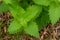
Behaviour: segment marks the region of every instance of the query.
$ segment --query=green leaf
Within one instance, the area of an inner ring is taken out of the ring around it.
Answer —
[[[8,11],[8,7],[7,4],[3,3],[1,4],[0,5],[0,13]]]
[[[27,34],[28,32],[28,34],[37,38],[39,38],[38,26],[35,22],[30,22],[26,28],[24,29]]]
[[[33,0],[36,4],[41,5],[48,6],[50,4],[50,0]]]
[[[12,16],[13,16],[15,20],[19,21],[22,26],[26,25],[24,24],[26,23],[24,18],[23,17],[25,13],[25,11],[21,6],[14,4],[16,5],[9,5],[9,11],[10,11]]]
[[[60,5],[55,4],[51,4],[49,10],[49,15],[51,22],[53,25],[59,20],[60,12]]]
[[[38,14],[39,16],[40,12],[41,14],[42,8],[41,6],[33,5],[31,6],[30,6],[26,9],[26,13],[24,15],[24,19],[28,22],[33,19],[37,17]]]
[[[3,2],[5,2],[7,4],[12,2],[12,0],[3,0]]]
[[[14,34],[20,32],[22,28],[21,29],[22,26],[18,23],[20,22],[18,22],[15,20],[11,22],[8,28],[8,32],[11,34]]]
[[[18,5],[16,5],[12,6],[14,5],[9,5],[9,11],[10,11],[12,16],[15,18],[17,18],[22,17],[22,16],[25,12],[25,10],[21,7]]]

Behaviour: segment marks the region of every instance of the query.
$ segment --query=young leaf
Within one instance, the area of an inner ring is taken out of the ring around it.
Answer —
[[[9,26],[8,31],[10,34],[14,34],[20,31],[21,31],[21,27],[23,27],[18,23],[20,22],[18,22],[15,20],[11,22]]]
[[[49,15],[51,22],[53,25],[59,20],[59,15],[60,17],[59,13],[60,15],[60,5],[55,4],[51,4],[53,5],[50,5],[49,11]]]
[[[35,38],[39,38],[38,26],[35,22],[30,22],[26,28],[24,28],[25,32],[32,36],[37,37]]]
[[[36,18],[37,15],[39,15],[42,9],[41,6],[33,5],[31,6],[30,6],[26,9],[26,13],[24,15],[25,20],[28,22],[33,19]]]
[[[9,5],[9,10],[11,13],[11,14],[14,18],[18,18],[18,16],[21,17],[22,17],[22,16],[25,12],[25,10],[21,7],[18,5],[12,6],[14,5]]]
[[[33,0],[36,4],[41,5],[48,6],[50,4],[50,0]]]

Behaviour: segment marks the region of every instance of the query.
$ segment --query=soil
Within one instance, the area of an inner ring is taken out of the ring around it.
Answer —
[[[54,26],[50,23],[46,25],[48,26],[46,26],[41,30],[39,31],[40,37],[41,38],[36,38],[25,33],[22,33],[22,32],[18,34],[12,35],[8,33],[7,34],[7,29],[9,26],[9,24],[12,19],[13,18],[9,12],[5,12],[7,13],[0,13],[0,40],[60,40],[59,37],[60,39],[60,21],[58,21]]]

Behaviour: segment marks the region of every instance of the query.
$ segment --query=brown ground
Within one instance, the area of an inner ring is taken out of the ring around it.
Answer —
[[[49,24],[44,28],[40,31],[38,32],[42,35],[39,35],[42,37],[38,38],[35,38],[31,36],[29,36],[29,35],[24,33],[22,34],[23,33],[12,35],[8,34],[7,31],[8,26],[10,21],[11,21],[12,18],[10,14],[9,13],[8,11],[7,13],[3,13],[3,15],[1,12],[0,17],[0,40],[60,40],[59,37],[60,39],[60,21],[59,21],[54,25],[56,26],[51,26],[53,25]],[[2,25],[1,26],[1,24],[2,24]]]

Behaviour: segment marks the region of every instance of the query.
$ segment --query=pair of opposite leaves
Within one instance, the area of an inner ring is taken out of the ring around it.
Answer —
[[[40,13],[42,9],[40,6],[34,5],[30,6],[25,10],[21,7],[17,5],[13,6],[9,6],[9,9],[11,13],[14,18],[15,19],[11,22],[9,27],[8,30],[9,33],[14,34],[22,30],[23,27],[24,29],[24,31],[29,34],[36,37],[39,37],[38,28],[37,24],[34,22],[30,20],[34,20]]]

